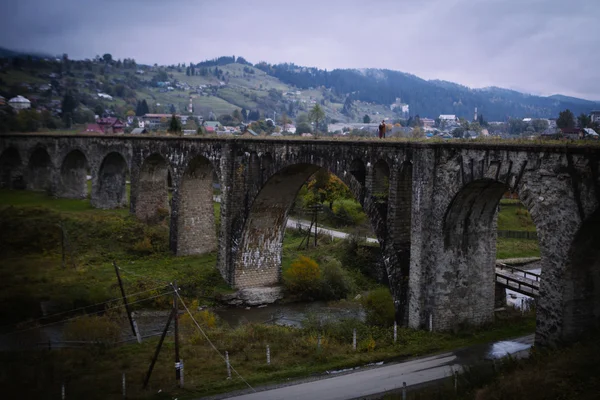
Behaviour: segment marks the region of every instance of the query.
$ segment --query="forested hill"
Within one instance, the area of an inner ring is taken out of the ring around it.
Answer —
[[[388,105],[394,103],[397,98],[410,105],[410,114],[433,117],[443,114],[454,114],[464,117],[472,117],[475,106],[489,120],[504,120],[508,117],[520,117],[545,118],[556,117],[560,111],[569,108],[576,114],[589,112],[600,107],[600,103],[559,95],[547,97],[528,95],[515,91],[493,87],[481,89],[473,89],[450,82],[435,80],[428,81],[407,73],[389,70],[371,69],[362,70],[348,69],[338,69],[331,71],[297,66],[293,64],[275,64],[259,63],[254,66],[283,82],[303,89],[322,86],[329,88],[338,95],[343,96],[349,95],[351,100],[358,100]]]

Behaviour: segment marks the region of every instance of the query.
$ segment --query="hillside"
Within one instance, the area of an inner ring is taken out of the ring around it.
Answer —
[[[10,50],[0,49],[0,94],[7,99],[20,95],[29,98],[37,110],[48,110],[37,123],[41,127],[61,127],[62,101],[66,93],[73,94],[77,107],[73,111],[72,122],[80,124],[93,121],[93,114],[111,114],[122,118],[135,111],[138,101],[146,100],[152,113],[186,113],[191,98],[195,115],[210,119],[239,110],[259,112],[261,117],[278,117],[285,113],[293,118],[319,104],[324,108],[328,123],[343,122],[361,122],[364,115],[370,115],[374,121],[385,118],[396,119],[409,116],[398,106],[393,111],[391,105],[409,104],[411,115],[434,118],[441,114],[453,114],[471,119],[475,107],[489,120],[505,120],[510,117],[556,118],[559,112],[567,108],[578,114],[600,108],[600,103],[559,95],[547,97],[534,96],[499,88],[472,89],[455,83],[436,80],[427,81],[410,74],[390,70],[368,69],[361,70],[341,69],[327,71],[288,64],[271,65],[264,63],[253,65],[243,58],[225,57],[192,65],[150,66],[136,64],[133,59],[114,60],[108,55],[91,60],[63,60],[52,58],[46,59],[24,56]],[[18,130],[10,124],[0,122],[0,130]],[[98,93],[104,93],[112,97],[99,98]]]

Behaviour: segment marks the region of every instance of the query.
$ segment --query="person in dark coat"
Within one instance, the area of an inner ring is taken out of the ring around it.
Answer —
[[[386,129],[386,125],[384,119],[379,126],[379,137],[380,139],[384,139],[385,137]]]

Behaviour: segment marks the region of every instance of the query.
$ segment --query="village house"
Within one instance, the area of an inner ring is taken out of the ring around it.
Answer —
[[[18,111],[18,110],[29,109],[31,106],[31,102],[26,98],[22,96],[19,95],[15,97],[10,99],[8,103],[14,109]]]
[[[144,124],[144,127],[151,129],[157,129],[164,125],[166,126],[170,121],[172,117],[172,114],[146,114],[140,118]],[[175,113],[175,117],[179,119],[184,126],[187,122],[188,116],[183,116]]]
[[[104,132],[100,126],[101,125],[95,124],[87,124],[87,125],[84,131],[80,132],[82,133],[95,134],[104,134]]]
[[[124,129],[125,125],[121,120],[115,117],[108,117],[106,118],[98,118],[96,122],[100,127],[105,134],[111,134],[124,133]]]

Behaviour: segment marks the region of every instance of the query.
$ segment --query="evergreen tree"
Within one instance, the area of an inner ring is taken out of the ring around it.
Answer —
[[[186,70],[186,76],[190,76],[190,67],[187,67]]]
[[[148,114],[150,112],[149,109],[148,105],[145,99],[142,102],[142,115]]]
[[[365,115],[363,118],[363,123],[366,123],[367,124],[371,122],[371,119],[369,115]]]
[[[309,115],[309,119],[315,123],[315,136],[317,136],[319,131],[319,121],[321,121],[325,118],[325,114],[321,107],[317,104],[310,110]]]
[[[574,128],[575,126],[575,121],[574,114],[568,109],[565,110],[560,112],[558,118],[556,122],[558,128]]]
[[[246,109],[244,108],[242,108],[241,113],[243,120],[243,122],[246,122],[248,117],[248,113]]]
[[[177,133],[181,132],[182,128],[181,124],[179,120],[175,115],[176,114],[172,114],[172,117],[169,124],[168,132],[173,133]]]

